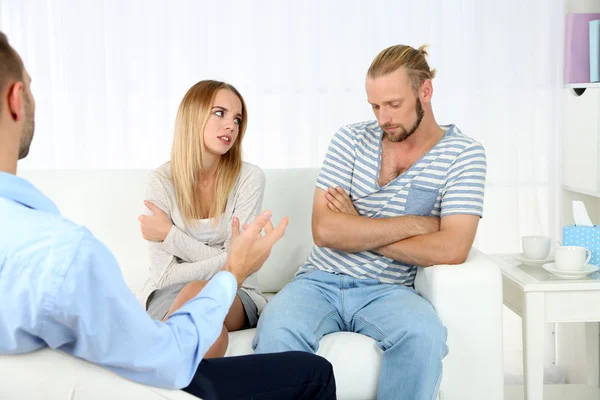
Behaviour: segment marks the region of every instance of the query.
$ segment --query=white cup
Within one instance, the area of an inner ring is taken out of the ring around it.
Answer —
[[[522,236],[522,246],[523,256],[529,259],[536,260],[541,260],[545,259],[548,255],[550,251],[552,241],[550,237],[544,236]]]
[[[580,246],[558,246],[555,251],[555,264],[557,269],[565,271],[581,271],[585,265],[587,265],[592,255],[590,250]]]

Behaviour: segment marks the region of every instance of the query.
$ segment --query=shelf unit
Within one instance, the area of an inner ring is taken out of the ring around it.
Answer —
[[[591,83],[587,82],[589,83],[576,83],[564,84],[564,88],[571,89],[579,89],[596,88],[600,88],[600,82],[595,82]]]
[[[600,198],[600,192],[588,191],[589,190],[580,189],[568,186],[569,185],[563,185],[562,188],[566,191],[596,198]]]
[[[584,202],[591,220],[596,223],[600,223],[600,81],[563,84],[563,132],[562,137],[563,157],[561,201],[561,215],[560,226],[574,224],[571,201],[576,200]],[[585,340],[586,324],[560,324],[556,324],[556,353],[558,364],[567,374],[567,381],[573,385],[549,385],[545,387],[545,399],[600,399],[600,391],[597,380],[588,383],[586,376],[588,368],[580,356],[588,349]],[[567,13],[600,13],[600,2],[596,0],[564,0],[565,18]],[[520,388],[508,388],[506,399],[518,399],[522,397]]]

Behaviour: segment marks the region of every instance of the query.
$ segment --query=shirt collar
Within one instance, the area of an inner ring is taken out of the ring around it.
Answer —
[[[28,181],[15,175],[3,172],[0,172],[0,196],[21,204],[29,208],[60,215],[59,210],[53,202]]]

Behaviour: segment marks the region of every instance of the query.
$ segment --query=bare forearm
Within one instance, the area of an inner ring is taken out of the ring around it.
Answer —
[[[437,218],[414,216],[403,216],[388,218],[371,218],[331,212],[324,216],[322,221],[313,220],[313,234],[316,244],[321,247],[326,247],[347,252],[358,252],[376,249],[417,235],[422,235],[437,230],[439,225]]]
[[[404,263],[427,267],[442,264],[460,264],[464,262],[471,248],[472,242],[466,241],[460,238],[448,231],[441,231],[437,232],[416,236],[381,247],[374,251],[382,255]]]

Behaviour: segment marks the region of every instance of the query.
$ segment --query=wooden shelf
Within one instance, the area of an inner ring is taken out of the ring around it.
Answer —
[[[596,88],[600,88],[600,82],[588,83],[590,82],[586,83],[576,83],[564,84],[564,88],[577,89]]]
[[[589,191],[582,189],[574,188],[569,186],[563,185],[562,187],[563,189],[568,191],[585,195],[600,198],[600,192],[595,192]]]

